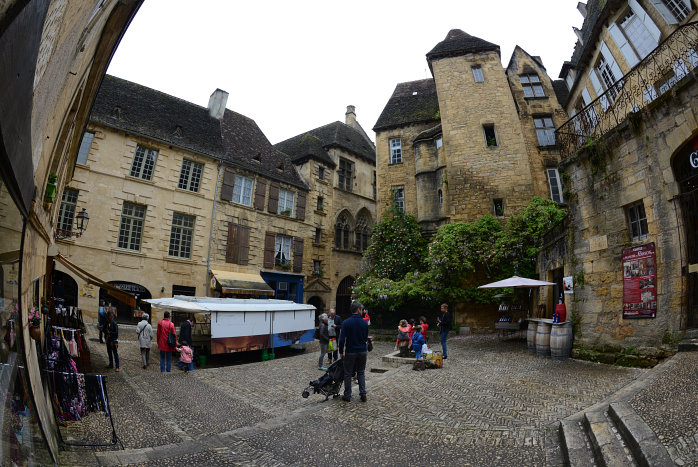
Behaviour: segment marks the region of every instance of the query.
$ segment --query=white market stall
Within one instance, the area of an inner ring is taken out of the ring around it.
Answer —
[[[268,299],[242,299],[177,296],[171,298],[152,299],[144,300],[154,307],[169,311],[189,313],[197,316],[197,322],[193,330],[194,345],[211,354],[220,354],[253,350],[270,349],[312,341],[315,322],[315,306],[296,303],[291,301]]]

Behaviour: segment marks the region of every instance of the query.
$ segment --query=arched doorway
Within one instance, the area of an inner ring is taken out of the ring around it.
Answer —
[[[117,309],[117,321],[120,323],[136,323],[140,321],[141,317],[134,317],[133,310],[129,305],[110,295],[106,289],[100,288],[99,295],[99,300],[104,300],[107,305],[110,304]],[[123,281],[109,281],[109,283],[119,289],[132,294],[137,298],[139,308],[143,311],[150,313],[150,304],[141,302],[140,300],[153,298],[148,289],[139,284]]]
[[[678,201],[682,215],[684,227],[683,232],[685,236],[680,242],[686,244],[686,259],[688,264],[687,287],[687,320],[686,324],[688,328],[698,328],[698,272],[694,272],[698,266],[698,135],[675,155],[672,164],[675,179],[679,185],[679,193]]]
[[[336,299],[336,313],[344,319],[349,316],[351,303],[352,290],[355,280],[352,276],[346,276],[340,283],[337,290]]]
[[[66,307],[71,306],[78,307],[78,284],[70,275],[64,272],[54,270],[53,277],[53,288],[54,296],[58,297],[59,293],[64,300],[63,305]]]
[[[317,325],[319,315],[320,315],[325,312],[325,305],[322,299],[318,296],[314,296],[309,299],[307,303],[312,305],[315,306],[316,310],[315,315],[315,322]]]

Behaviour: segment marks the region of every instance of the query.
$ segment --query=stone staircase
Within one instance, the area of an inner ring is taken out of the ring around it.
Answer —
[[[596,466],[605,467],[628,466],[669,466],[675,464],[654,433],[627,402],[614,402],[607,406],[585,412],[581,417],[562,420],[559,425],[559,433],[564,463],[571,466]]]

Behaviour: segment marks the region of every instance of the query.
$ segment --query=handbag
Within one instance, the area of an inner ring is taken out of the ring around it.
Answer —
[[[328,344],[327,351],[330,352],[337,350],[338,350],[337,344],[336,342],[336,338],[334,338],[330,340]]]
[[[170,331],[169,332],[166,344],[171,347],[176,347],[176,335],[174,332]]]

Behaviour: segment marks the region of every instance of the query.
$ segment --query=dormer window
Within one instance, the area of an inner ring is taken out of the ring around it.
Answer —
[[[542,85],[539,78],[537,74],[526,74],[520,76],[520,81],[526,98],[541,97],[545,97]]]

